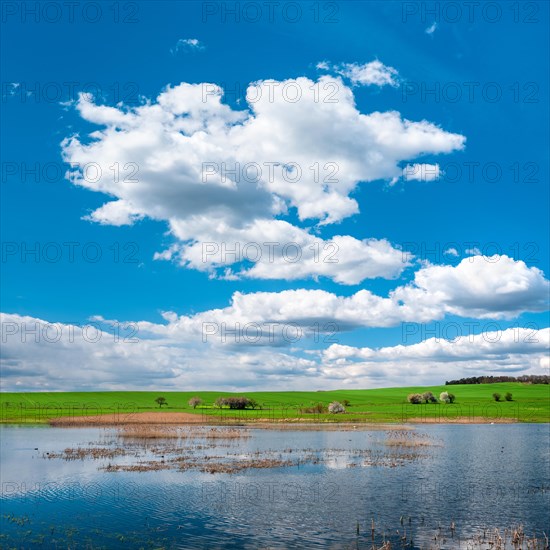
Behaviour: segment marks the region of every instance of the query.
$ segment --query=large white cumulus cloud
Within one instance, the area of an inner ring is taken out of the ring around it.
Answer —
[[[517,261],[505,255],[497,255],[490,257],[478,255],[463,259],[456,267],[448,266],[428,266],[415,273],[413,284],[397,289],[394,294],[395,298],[406,305],[414,303],[415,310],[441,308],[446,313],[479,318],[511,318],[523,311],[544,311],[548,308],[549,284],[542,271],[535,267],[530,268],[522,261]]]
[[[320,324],[333,323],[341,330],[362,327],[387,327],[396,326],[403,322],[428,322],[441,319],[450,314],[468,318],[493,319],[511,319],[525,312],[538,312],[547,310],[550,284],[541,271],[534,267],[528,268],[524,262],[501,256],[497,262],[495,257],[473,256],[464,259],[456,266],[426,266],[417,271],[412,283],[398,287],[385,298],[363,288],[350,296],[339,296],[329,291],[300,289],[277,292],[235,293],[229,307],[199,313],[191,318],[184,316],[178,321],[184,324],[202,322],[228,323],[267,322],[294,323],[307,329]]]
[[[227,241],[242,244],[259,241],[266,234],[282,246],[295,237],[306,246],[316,239],[308,229],[292,226],[280,219],[295,208],[299,220],[322,225],[337,222],[358,212],[360,207],[351,195],[359,183],[382,179],[392,181],[402,175],[402,164],[424,154],[449,153],[464,147],[465,136],[447,132],[431,122],[405,120],[397,111],[362,113],[356,107],[352,90],[339,78],[324,75],[316,81],[304,77],[282,81],[264,80],[251,84],[247,91],[248,109],[235,110],[222,102],[223,90],[214,84],[182,84],[167,87],[156,99],[134,108],[104,106],[83,97],[75,104],[81,117],[100,127],[84,138],[77,135],[62,141],[63,159],[74,165],[70,180],[87,188],[111,196],[112,200],[90,214],[89,219],[105,224],[124,225],[145,217],[168,222],[171,232],[181,243],[176,254],[182,264],[193,268],[208,269],[218,262],[214,260],[196,262],[196,247],[205,242],[221,242],[222,234]],[[268,266],[260,259],[256,268],[235,271],[241,276],[295,279],[323,275],[343,283],[356,283],[368,277],[397,277],[407,264],[398,259],[398,250],[384,243],[342,235],[338,244],[343,268],[337,263],[317,266],[307,254],[290,268],[285,261]]]

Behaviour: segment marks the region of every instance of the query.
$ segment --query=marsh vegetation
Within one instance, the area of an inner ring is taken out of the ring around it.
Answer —
[[[159,425],[129,425],[106,431],[105,437],[91,446],[64,449],[62,452],[47,452],[42,454],[43,458],[68,460],[110,460],[97,468],[110,472],[124,471],[139,472],[175,469],[181,471],[193,469],[208,473],[235,473],[243,470],[254,469],[299,467],[337,462],[348,468],[363,467],[382,467],[393,468],[426,457],[418,448],[437,446],[438,442],[427,434],[405,429],[383,431],[384,438],[370,438],[374,444],[364,448],[313,448],[308,446],[273,449],[241,449],[241,442],[251,437],[251,430],[247,428],[215,428],[190,426],[182,427]],[[379,442],[391,449],[376,448]]]

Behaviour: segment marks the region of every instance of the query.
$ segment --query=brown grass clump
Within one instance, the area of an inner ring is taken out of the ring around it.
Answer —
[[[215,428],[212,428],[200,434],[199,433],[199,437],[203,437],[207,439],[235,439],[246,438],[251,437],[248,430]]]
[[[129,472],[138,472],[155,471],[166,470],[171,468],[171,466],[163,461],[148,461],[144,462],[139,462],[136,464],[129,464],[131,465],[123,464],[109,464],[101,469],[108,472],[116,472],[120,471]]]
[[[219,428],[213,428],[195,427],[191,426],[184,428],[166,425],[141,425],[127,425],[121,426],[118,430],[118,435],[123,438],[140,439],[185,439],[238,439],[251,436],[248,430]]]
[[[397,430],[395,431],[386,433],[386,439],[384,442],[385,446],[396,447],[412,448],[419,447],[433,446],[440,445],[427,435],[428,434],[417,433],[413,431],[403,430]]]
[[[118,433],[119,436],[124,438],[141,439],[157,439],[180,438],[180,433],[176,427],[163,425],[141,425],[125,425],[119,428]]]
[[[211,439],[221,440],[238,439],[251,437],[248,429],[226,428],[188,427],[180,434],[182,438],[193,439],[202,439],[213,440]]]
[[[224,462],[215,463],[202,465],[199,469],[200,471],[208,473],[233,473],[248,469],[262,469],[284,467],[293,465],[293,462],[289,460],[263,459],[245,459],[247,460],[233,461],[228,463]]]
[[[85,426],[117,426],[141,424],[144,425],[157,425],[161,424],[168,425],[203,425],[208,424],[210,420],[203,417],[203,415],[198,414],[171,412],[162,412],[131,412],[119,414],[115,413],[80,416],[54,417],[49,419],[49,424],[53,426],[66,427],[87,425]]]
[[[485,528],[476,534],[463,539],[462,540],[464,547],[473,550],[549,550],[549,545],[548,536],[544,533],[538,537],[534,535],[530,536],[526,535],[523,525],[513,527],[502,530],[498,528]],[[441,550],[454,546],[449,544],[450,542],[448,533],[439,533],[433,538],[433,542],[427,547],[427,550]],[[451,527],[450,539],[455,539],[455,528]]]
[[[401,527],[395,530],[396,536],[393,543],[399,548],[419,548],[423,550],[445,550],[457,548],[468,550],[549,550],[548,536],[544,532],[538,537],[534,534],[530,536],[526,534],[522,525],[504,529],[486,527],[479,529],[473,534],[461,535],[458,531],[455,523],[452,519],[446,528],[440,524],[435,533],[426,532],[422,529],[414,535],[414,544],[413,540],[412,517],[408,517],[408,529],[405,522],[407,517],[401,515],[400,522]],[[354,548],[368,550],[392,550],[391,540],[386,540],[387,531],[378,529],[373,518],[370,525],[370,534],[368,527],[362,532],[358,521],[356,529],[357,538]],[[422,542],[418,540],[419,534]],[[424,519],[420,525],[424,525]]]
[[[469,542],[472,547],[481,549],[488,548],[492,550],[505,550],[512,548],[515,550],[549,550],[549,543],[547,535],[543,533],[543,537],[529,536],[525,533],[522,524],[514,527],[501,530],[497,528],[491,529],[484,529],[482,534],[475,535]]]
[[[58,453],[44,453],[42,456],[47,459],[53,459],[60,458],[66,460],[83,460],[88,458],[97,459],[113,458],[119,456],[123,456],[127,454],[127,450],[120,448],[92,447],[94,448],[67,448],[63,451]]]
[[[294,461],[274,458],[258,457],[256,458],[252,457],[240,458],[237,460],[227,460],[227,457],[221,456],[191,456],[181,456],[165,460],[158,460],[140,461],[135,464],[110,464],[100,469],[111,472],[123,471],[126,472],[139,472],[175,469],[181,471],[196,470],[207,473],[216,474],[221,473],[230,474],[249,469],[262,469],[282,467],[296,465]]]

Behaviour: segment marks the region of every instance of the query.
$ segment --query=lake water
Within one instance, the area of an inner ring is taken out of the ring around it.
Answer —
[[[486,527],[503,529],[522,524],[526,534],[541,536],[544,529],[548,534],[550,494],[550,426],[541,424],[497,425],[438,425],[418,426],[411,441],[425,441],[430,445],[392,445],[393,431],[359,429],[332,431],[246,429],[247,438],[213,439],[204,445],[174,442],[163,451],[161,442],[138,443],[129,455],[68,460],[64,457],[46,458],[69,448],[115,448],[121,444],[113,429],[1,426],[1,548],[370,548],[372,519],[377,543],[385,539],[397,543],[404,532],[415,548],[425,547],[437,536],[442,548],[466,547],[466,539]],[[255,458],[290,459],[292,465],[246,469],[227,473],[211,473],[196,467],[206,455],[211,464]],[[146,471],[123,471],[153,458],[163,462],[187,452],[195,452],[196,462],[187,467]],[[450,522],[457,527],[451,539]]]

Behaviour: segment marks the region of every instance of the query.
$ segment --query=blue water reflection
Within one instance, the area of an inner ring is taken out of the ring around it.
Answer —
[[[418,427],[416,431],[426,434],[439,444],[419,450],[420,458],[394,466],[364,465],[351,457],[356,449],[385,453],[384,431],[318,431],[250,429],[251,437],[226,444],[216,443],[209,453],[247,455],[256,451],[276,453],[288,449],[327,452],[326,460],[296,466],[245,470],[234,473],[205,473],[196,469],[135,472],[102,470],[112,459],[65,460],[44,458],[44,454],[59,452],[68,447],[84,447],[113,438],[112,431],[96,428],[1,427],[2,547],[119,548],[369,548],[371,521],[375,522],[377,537],[382,535],[396,542],[406,530],[418,546],[447,531],[452,520],[460,541],[484,527],[508,528],[522,523],[527,534],[540,534],[548,527],[550,484],[549,429],[547,425],[525,424],[521,425],[434,425]],[[459,547],[459,539],[448,539],[442,547]],[[133,457],[121,457],[120,463],[132,463]]]

